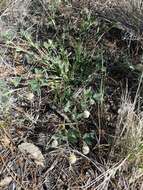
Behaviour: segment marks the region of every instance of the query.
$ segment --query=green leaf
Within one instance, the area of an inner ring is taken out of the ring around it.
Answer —
[[[70,107],[71,105],[70,101],[68,101],[65,106],[64,109],[65,112],[69,112],[70,111]]]
[[[12,80],[13,85],[16,87],[20,84],[22,78],[20,77],[16,77],[16,78]]]
[[[95,132],[93,131],[89,133],[86,133],[84,134],[83,139],[86,143],[88,145],[92,145],[92,143],[95,138]]]
[[[79,132],[75,129],[69,129],[67,133],[67,137],[69,142],[72,143],[77,143],[80,137],[80,136]]]
[[[38,81],[36,80],[31,80],[29,83],[31,87],[32,91],[39,93],[40,91],[40,85]]]
[[[93,97],[94,99],[95,100],[101,102],[103,101],[103,94],[101,93],[95,93]]]

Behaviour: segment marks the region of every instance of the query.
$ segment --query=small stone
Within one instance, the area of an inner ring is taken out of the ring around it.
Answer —
[[[135,70],[142,72],[143,72],[143,64],[138,64],[134,66]]]
[[[57,139],[54,139],[51,144],[52,149],[53,148],[57,148],[58,144],[58,143]]]
[[[77,158],[75,154],[73,153],[71,153],[69,157],[69,160],[70,164],[75,164],[77,160]]]
[[[83,114],[83,115],[85,119],[89,118],[90,114],[91,113],[87,110],[85,110]]]
[[[89,153],[90,151],[89,146],[85,145],[82,147],[82,151],[84,155],[90,154]]]

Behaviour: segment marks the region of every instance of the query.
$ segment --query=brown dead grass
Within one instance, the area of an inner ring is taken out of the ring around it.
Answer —
[[[140,110],[140,106],[137,106],[138,100],[132,101],[127,91],[121,99],[121,105],[118,114],[117,123],[115,127],[116,131],[113,144],[107,160],[97,158],[97,155],[95,151],[86,156],[68,145],[60,146],[51,151],[43,152],[46,162],[46,167],[44,168],[37,166],[29,156],[20,152],[17,145],[24,141],[33,141],[29,137],[31,134],[35,139],[34,129],[35,117],[38,121],[39,114],[36,118],[34,114],[39,111],[37,107],[33,107],[37,104],[40,105],[42,100],[36,99],[36,103],[30,102],[29,111],[25,110],[19,113],[15,112],[7,121],[0,121],[0,147],[1,153],[0,160],[1,180],[7,179],[9,176],[11,180],[2,190],[6,190],[10,184],[12,188],[15,186],[20,189],[29,190],[58,189],[60,190],[69,189],[76,190],[80,189],[87,190],[100,190],[121,189],[134,190],[143,188],[143,173],[142,169],[143,155],[142,141],[143,131],[143,114]],[[93,14],[96,14],[109,22],[116,21],[127,31],[131,34],[133,31],[135,35],[142,31],[142,10],[140,2],[131,1],[124,0],[117,4],[117,1],[84,1],[74,1],[73,6],[79,6],[73,11],[78,10],[86,7],[91,8]],[[30,2],[25,0],[20,5],[18,1],[10,2],[9,6],[1,13],[1,18],[6,15],[8,16],[8,29],[14,26],[27,14],[27,8]],[[4,65],[0,65],[0,79],[5,79],[10,78],[11,74],[20,75],[24,74],[26,69],[23,66],[11,67]],[[77,162],[71,166],[68,158],[72,152],[77,156]],[[31,120],[31,124],[20,119],[26,116]],[[57,116],[53,115],[52,118],[53,123],[60,120]],[[70,17],[71,12],[65,11],[64,16]],[[65,10],[71,10],[71,6],[65,8]],[[64,11],[62,4],[59,10]],[[133,7],[135,7],[135,11],[133,15]],[[138,92],[136,97],[139,97]]]

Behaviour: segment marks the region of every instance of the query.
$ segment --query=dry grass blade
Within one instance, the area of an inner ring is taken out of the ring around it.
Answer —
[[[143,189],[143,107],[142,97],[143,91],[142,87],[143,73],[141,75],[143,48],[142,40],[143,32],[143,0],[37,0],[0,0],[0,7],[0,129],[0,187],[4,190],[10,189],[29,190],[62,190],[66,189],[79,190],[119,190],[123,189],[130,190]],[[126,81],[130,81],[126,91],[122,96],[122,87],[125,88]]]
[[[128,32],[128,35],[126,36],[130,35],[130,38],[138,39],[142,38],[143,26],[142,18],[143,12],[143,4],[142,0],[135,0],[137,1],[131,0],[120,0],[122,1],[112,0],[108,1],[108,0],[101,1],[95,0],[97,1],[92,1],[91,6],[94,11],[94,13],[96,13],[98,14],[105,19],[112,22],[113,21],[117,23],[116,26],[125,30]]]

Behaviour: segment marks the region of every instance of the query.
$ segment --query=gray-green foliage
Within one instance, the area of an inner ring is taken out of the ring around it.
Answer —
[[[12,105],[12,99],[11,92],[8,86],[4,80],[0,80],[0,113],[1,115],[6,114],[8,113]]]

